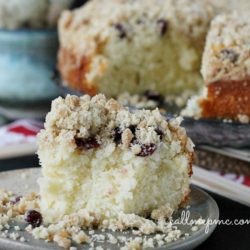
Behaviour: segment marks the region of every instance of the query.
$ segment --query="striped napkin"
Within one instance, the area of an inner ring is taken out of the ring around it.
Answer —
[[[0,159],[4,159],[28,155],[31,155],[35,153],[37,149],[36,140],[36,136],[39,131],[43,128],[43,123],[35,120],[31,120],[21,119],[23,120],[18,120],[10,124],[0,127]]]

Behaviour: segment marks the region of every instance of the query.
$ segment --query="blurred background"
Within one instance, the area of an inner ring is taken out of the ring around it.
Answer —
[[[37,147],[36,140],[36,135],[43,127],[45,117],[50,108],[51,100],[59,96],[64,96],[66,92],[72,93],[69,89],[65,91],[60,85],[60,76],[57,70],[57,56],[59,41],[58,42],[57,22],[61,12],[65,10],[78,8],[85,4],[88,0],[0,0],[0,171],[35,167],[39,167],[39,161],[36,154]],[[194,172],[192,183],[210,191],[220,207],[221,219],[249,218],[250,194],[250,140],[247,147],[240,144],[238,138],[243,138],[250,133],[250,125],[221,124],[217,121],[208,122],[184,119],[183,125],[187,130],[196,145]],[[231,227],[221,226],[201,249],[249,249],[249,227]],[[154,101],[160,98],[156,95],[149,93],[148,98]],[[236,6],[239,2],[235,0],[227,0]],[[238,235],[242,242],[236,241]]]
[[[51,100],[61,94],[56,83],[57,77],[56,68],[58,44],[57,23],[59,17],[62,11],[66,9],[73,9],[82,5],[86,1],[76,0],[53,0],[47,1],[43,0],[39,1],[32,0],[20,1],[5,1],[1,0],[0,3],[0,125],[20,118],[34,118],[43,119],[49,108]]]

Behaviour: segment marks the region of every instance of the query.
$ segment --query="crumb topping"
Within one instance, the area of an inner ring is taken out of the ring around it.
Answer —
[[[162,104],[162,99],[164,99],[164,97],[156,93],[152,94],[154,95],[149,95],[148,92],[140,95],[141,94],[135,94],[133,95],[126,92],[124,93],[122,93],[119,95],[117,97],[118,102],[125,106],[129,106],[134,107],[140,109],[144,108],[147,109],[154,109],[158,107],[159,107],[160,104]]]
[[[248,79],[250,74],[250,52],[249,48],[250,42],[250,24],[248,15],[242,13],[240,14],[235,12],[232,14],[226,14],[220,15],[213,20],[211,26],[207,39],[207,42],[203,59],[202,72],[205,82],[209,84],[217,81],[226,80],[235,80]]]
[[[135,155],[143,157],[151,155],[156,151],[159,144],[163,142],[169,142],[173,139],[180,140],[187,152],[192,152],[192,148],[184,130],[179,127],[180,123],[174,120],[167,122],[157,109],[152,111],[148,110],[135,110],[131,111],[127,108],[123,107],[113,99],[108,100],[101,94],[94,97],[86,96],[78,97],[69,95],[64,99],[60,97],[53,101],[51,111],[46,118],[45,128],[39,135],[39,144],[40,148],[59,143],[66,144],[74,150],[86,151],[93,150],[111,143],[120,148],[126,150],[131,150]]]

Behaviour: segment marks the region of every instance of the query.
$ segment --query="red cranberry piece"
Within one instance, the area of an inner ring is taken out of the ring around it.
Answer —
[[[75,142],[78,148],[82,149],[87,150],[95,148],[98,148],[100,145],[97,141],[95,137],[89,137],[91,138],[83,139],[79,138],[75,138]]]
[[[119,23],[117,24],[114,25],[114,26],[116,30],[117,30],[119,34],[119,38],[122,39],[124,39],[127,35],[126,31],[123,25]]]
[[[121,142],[122,130],[118,127],[117,127],[113,130],[112,134],[114,139],[114,141],[116,144],[120,144]]]
[[[30,210],[26,212],[25,217],[25,221],[29,223],[33,228],[38,227],[42,224],[43,218],[42,220],[42,216],[38,211],[34,210]]]
[[[168,24],[167,20],[163,19],[159,19],[157,22],[158,27],[159,27],[161,37],[162,35],[163,37],[166,33],[168,29]]]
[[[164,133],[159,129],[157,129],[154,131],[158,134],[156,135],[159,135],[161,141],[163,138]]]
[[[223,49],[219,52],[221,53],[222,60],[226,60],[227,58],[230,62],[234,63],[238,60],[239,56],[233,49]]]
[[[135,135],[137,127],[134,125],[130,125],[129,128],[132,133],[134,136],[131,142],[131,144],[138,144],[137,138],[136,137],[136,133]]]
[[[129,128],[134,136],[135,136],[136,128],[136,126],[134,125],[130,125]]]
[[[20,199],[21,201],[22,196],[19,196],[15,197],[15,199],[9,202],[12,204],[13,205],[14,205],[18,203],[19,203]]]
[[[137,156],[144,157],[148,156],[153,154],[157,148],[157,146],[155,144],[151,143],[149,144],[142,144],[141,147],[141,151],[138,155],[137,153]]]

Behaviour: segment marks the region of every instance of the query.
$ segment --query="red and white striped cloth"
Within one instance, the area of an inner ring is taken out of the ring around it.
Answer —
[[[37,149],[36,140],[36,136],[39,131],[43,128],[43,123],[34,120],[30,120],[22,119],[23,120],[18,120],[10,124],[0,127],[0,159],[4,159],[27,155],[31,155],[35,153]]]
[[[0,127],[0,147],[5,147],[5,146],[21,144],[26,143],[36,142],[36,136],[37,134],[43,126],[42,122],[38,122],[33,120],[19,120],[10,124]]]
[[[239,175],[232,173],[223,174],[218,172],[217,173],[217,174],[222,176],[229,180],[236,182],[236,183],[244,185],[250,187],[250,176]]]
[[[33,154],[35,153],[37,149],[36,140],[36,136],[39,131],[43,128],[43,123],[35,120],[28,120],[22,119],[24,120],[19,120],[7,125],[0,127],[0,159],[6,158],[17,157],[22,155]],[[250,176],[238,175],[232,173],[228,174],[224,174],[217,172],[216,173],[234,182],[250,187]]]

